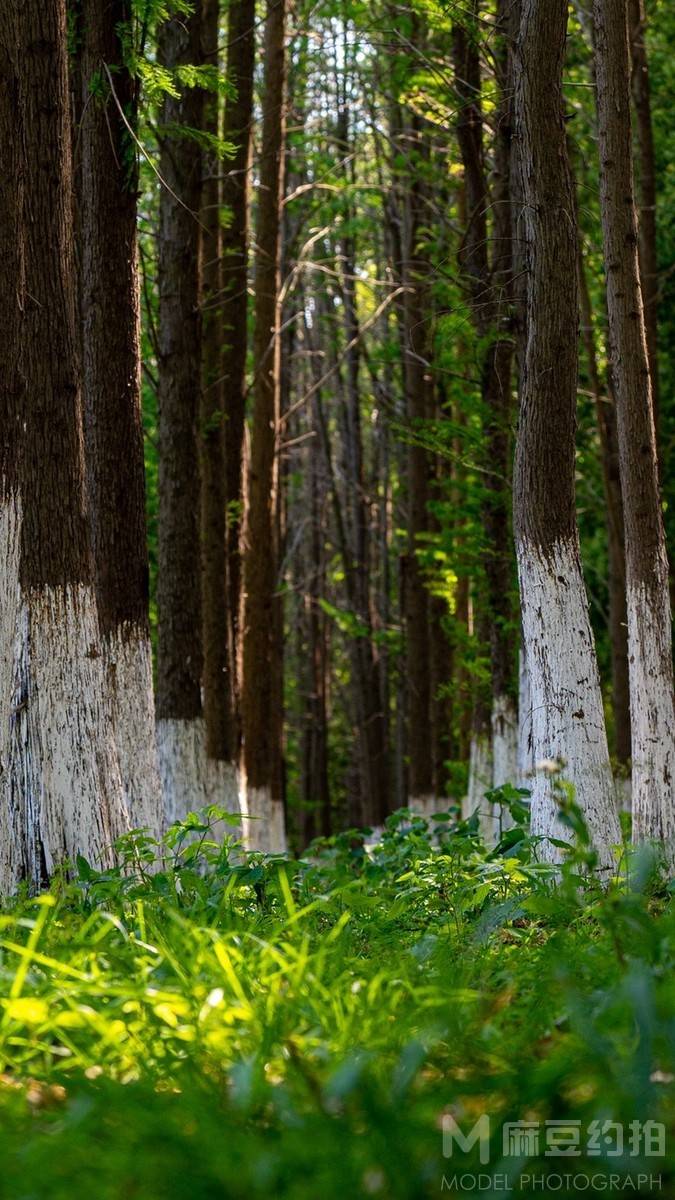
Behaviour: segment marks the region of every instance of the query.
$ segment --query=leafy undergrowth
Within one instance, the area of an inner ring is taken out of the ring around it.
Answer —
[[[99,876],[80,860],[78,882],[55,881],[49,894],[13,902],[0,918],[0,1197],[26,1198],[290,1197],[311,1200],[356,1196],[407,1197],[510,1194],[576,1195],[580,1190],[675,1195],[675,1166],[668,1139],[674,1136],[675,1008],[675,918],[667,884],[648,850],[624,862],[620,876],[604,891],[588,878],[583,836],[558,877],[537,859],[537,846],[520,827],[508,832],[495,852],[485,852],[472,823],[424,822],[402,813],[390,818],[380,845],[369,849],[355,831],[318,846],[301,862],[241,855],[231,838],[215,846],[197,817],[172,831],[161,849],[137,834],[120,846],[120,870]],[[504,1154],[504,1122],[528,1121],[541,1127],[553,1120],[579,1123],[575,1155]],[[445,1158],[442,1129],[451,1115],[466,1134],[483,1113],[490,1119],[489,1164],[476,1143]],[[643,1141],[645,1121],[666,1124],[666,1152]]]

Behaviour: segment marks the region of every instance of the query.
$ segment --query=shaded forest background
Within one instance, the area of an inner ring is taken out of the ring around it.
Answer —
[[[458,141],[462,121],[481,119],[487,192],[484,219],[489,261],[493,256],[504,114],[500,103],[502,52],[496,13],[428,4],[411,5],[295,4],[289,18],[289,65],[283,234],[278,596],[281,608],[278,653],[283,649],[285,797],[294,838],[381,818],[361,750],[364,692],[374,686],[383,717],[380,803],[390,810],[407,803],[411,746],[429,757],[427,791],[459,800],[467,788],[471,738],[486,725],[490,694],[489,600],[485,511],[495,484],[486,450],[488,415],[481,401],[481,365],[485,349],[466,249],[477,214],[467,211],[466,171]],[[608,559],[608,507],[603,482],[603,420],[612,401],[608,374],[590,13],[580,4],[571,10],[565,78],[570,153],[578,197],[582,299],[577,449],[577,506],[585,574],[615,762],[625,764],[630,754],[626,693],[620,714],[612,704],[611,581]],[[644,34],[651,86],[658,279],[650,283],[659,313],[659,449],[667,536],[672,560],[675,532],[670,459],[675,431],[671,356],[675,243],[672,122],[674,16],[664,4],[652,4]],[[140,235],[143,309],[143,406],[146,446],[153,630],[156,626],[158,472],[157,388],[158,320],[157,266],[160,183],[156,170],[162,82],[158,69],[149,63],[138,136],[149,158],[141,155]],[[262,64],[256,67],[251,186],[253,231],[259,194]],[[415,716],[406,636],[429,679],[427,721]],[[515,564],[507,574],[511,686],[515,690],[519,628]],[[476,55],[479,82],[457,78],[457,23]],[[426,593],[421,614],[406,612],[406,580],[419,569]],[[205,158],[226,187],[232,148],[226,144]],[[411,411],[410,368],[423,372],[423,411]],[[423,519],[410,484],[423,459]],[[503,317],[516,337],[513,297],[502,291]],[[203,329],[218,317],[218,296],[204,301]],[[512,399],[504,414],[509,438],[516,422],[514,374]],[[634,135],[638,187],[645,168],[636,124]],[[408,302],[404,288],[417,269],[423,284]],[[228,37],[221,17],[219,48],[224,59]],[[236,84],[226,75],[221,111]],[[219,205],[221,227],[228,230],[228,208]],[[254,372],[250,335],[246,379]],[[249,334],[253,280],[249,272]]]

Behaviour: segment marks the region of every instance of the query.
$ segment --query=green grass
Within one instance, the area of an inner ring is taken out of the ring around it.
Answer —
[[[342,835],[303,863],[237,855],[231,841],[215,847],[204,828],[175,828],[162,849],[161,869],[149,864],[158,849],[140,835],[121,845],[121,869],[106,876],[79,862],[79,881],[56,880],[48,894],[7,904],[0,919],[0,1196],[15,1200],[72,1198],[290,1197],[311,1200],[356,1196],[423,1198],[450,1193],[453,1174],[512,1170],[514,1196],[521,1173],[661,1174],[661,1195],[675,1195],[675,1161],[668,1145],[665,1156],[586,1154],[575,1158],[502,1159],[502,1124],[524,1119],[622,1122],[658,1120],[673,1134],[675,1053],[675,921],[668,887],[649,851],[624,861],[620,877],[603,892],[585,873],[589,856],[583,838],[557,880],[536,859],[536,844],[519,828],[488,855],[471,826],[439,822],[440,844],[432,844],[425,822],[396,815],[377,850],[366,854],[359,835]],[[476,1149],[444,1160],[441,1121],[450,1112],[466,1130],[485,1111],[492,1121],[491,1166],[480,1166]]]

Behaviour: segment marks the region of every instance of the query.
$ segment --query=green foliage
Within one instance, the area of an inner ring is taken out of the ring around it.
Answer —
[[[216,842],[209,827],[233,819],[215,807],[172,828],[159,847],[141,830],[119,843],[119,868],[100,874],[80,859],[76,881],[56,880],[48,894],[7,905],[0,919],[2,1006],[0,1021],[0,1150],[3,1162],[2,1195],[17,1197],[153,1197],[286,1196],[302,1199],[376,1195],[415,1198],[438,1194],[450,1164],[442,1158],[441,1118],[448,1111],[469,1128],[483,1111],[491,1116],[495,1169],[505,1120],[660,1120],[673,1127],[675,917],[661,871],[648,849],[628,860],[621,875],[604,891],[580,867],[575,850],[557,882],[526,831],[523,793],[505,788],[499,798],[520,822],[491,853],[480,846],[476,820],[457,823],[445,812],[429,823],[404,811],[390,816],[379,844],[370,847],[357,829],[315,845],[300,863],[242,853],[232,835]],[[614,1159],[603,1149],[597,1157],[574,1159],[573,1168],[603,1177],[618,1170],[660,1172],[666,1195],[674,1160]],[[530,1175],[560,1169],[559,1161],[542,1158],[527,1162]],[[452,1169],[480,1170],[475,1146]],[[570,796],[563,802],[573,824],[579,824]]]

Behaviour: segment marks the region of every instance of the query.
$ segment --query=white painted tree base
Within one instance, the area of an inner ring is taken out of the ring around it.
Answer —
[[[13,717],[12,709],[14,666],[17,637],[17,624],[20,601],[19,575],[21,547],[21,505],[18,495],[8,495],[0,505],[0,894],[7,895],[16,887],[21,875],[22,860],[17,851],[23,840],[17,823],[19,814],[11,802],[10,769],[10,734]],[[0,480],[0,494],[4,494],[4,482]]]
[[[532,737],[532,703],[529,674],[524,645],[521,645],[519,657],[519,684],[517,750],[517,786],[529,789],[534,765],[534,761]]]
[[[232,814],[240,814],[238,775],[235,765],[209,758],[206,749],[206,729],[203,717],[192,720],[164,718],[157,721],[156,732],[165,827],[184,819],[190,814],[211,805],[217,805]],[[213,828],[214,837],[219,839],[228,834],[238,836],[240,831],[236,826],[215,822]]]
[[[436,813],[440,811],[444,811],[443,803],[434,794],[427,794],[414,797],[410,797],[408,801],[408,806],[411,811],[418,815],[423,817],[428,820]]]
[[[149,638],[137,629],[121,629],[104,639],[105,668],[109,683],[114,733],[118,752],[122,784],[130,827],[135,828],[145,827],[157,838],[162,831],[162,803],[155,726],[151,647]]]
[[[495,838],[495,816],[492,805],[485,799],[485,793],[492,789],[493,767],[491,738],[487,736],[479,737],[473,736],[470,745],[468,789],[462,803],[462,816],[465,820],[478,811],[480,834],[487,845],[493,845]]]
[[[494,697],[491,717],[492,733],[493,787],[497,788],[507,784],[517,787],[518,769],[517,765],[518,751],[518,718],[515,704],[509,695],[503,695]],[[500,805],[493,805],[494,834],[496,840],[514,824],[509,811]]]
[[[73,862],[79,853],[95,866],[109,866],[114,860],[113,841],[128,830],[93,588],[70,584],[65,588],[44,588],[23,596],[16,628],[10,780],[10,817],[19,836],[21,872],[35,885],[65,860]],[[14,871],[20,866],[16,857]]]
[[[615,788],[617,805],[619,812],[632,813],[632,785],[631,776],[621,776],[615,776]]]
[[[564,763],[563,776],[574,785],[576,800],[583,812],[602,868],[612,869],[615,859],[613,848],[621,841],[607,741],[597,663],[577,545],[559,543],[544,557],[534,545],[521,544],[517,547],[523,627],[531,694],[533,756],[536,764],[532,784],[532,834],[569,840],[569,831],[558,819],[554,775],[538,764],[560,760]],[[544,860],[559,862],[560,851],[545,840],[539,849]]]
[[[269,854],[287,854],[287,846],[283,806],[281,802],[273,799],[269,788],[250,788],[242,784],[241,796],[242,827],[244,844],[247,850],[257,851]]]
[[[494,697],[491,717],[492,733],[493,787],[500,787],[507,783],[515,786],[517,778],[518,720],[515,704],[509,695]]]
[[[675,703],[673,679],[670,606],[666,578],[659,590],[648,594],[644,587],[628,587],[627,602],[631,722],[633,839],[637,842],[647,839],[658,839],[668,845],[671,859],[675,858]]]

